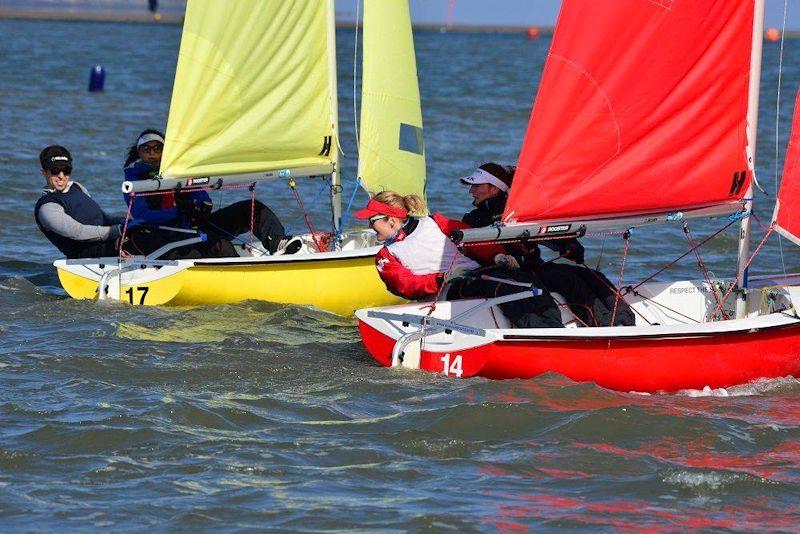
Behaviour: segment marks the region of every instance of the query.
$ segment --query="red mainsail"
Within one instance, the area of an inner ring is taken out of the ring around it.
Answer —
[[[800,91],[798,91],[795,102],[794,116],[791,133],[787,149],[780,188],[773,218],[776,225],[776,230],[794,242],[800,245],[800,200]]]
[[[747,141],[746,124],[754,0],[564,0],[521,152],[504,219],[508,223],[577,218],[604,218],[616,215],[671,211],[717,205],[743,198],[751,179],[746,153]]]

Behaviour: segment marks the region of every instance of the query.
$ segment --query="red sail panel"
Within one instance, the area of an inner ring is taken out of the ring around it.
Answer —
[[[582,217],[603,218],[617,215],[679,210],[715,205],[743,198],[751,178],[746,157],[746,121],[754,0],[564,0],[522,149],[504,220],[510,223]]]
[[[795,102],[795,109],[790,138],[787,148],[780,188],[773,218],[776,225],[776,229],[783,235],[800,245],[800,91],[798,91]]]

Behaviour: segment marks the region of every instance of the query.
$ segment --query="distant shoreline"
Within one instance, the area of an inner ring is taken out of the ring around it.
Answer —
[[[153,14],[145,10],[138,11],[116,10],[81,10],[27,9],[0,7],[0,19],[41,20],[60,20],[67,21],[100,22],[144,23],[157,24],[182,24],[184,18],[182,13],[170,12],[159,12],[160,19],[156,19]],[[449,28],[445,25],[429,23],[413,24],[414,29],[424,31],[470,33],[488,33],[525,34],[529,27],[501,25],[454,25]],[[338,28],[355,28],[355,22],[342,21],[337,23]],[[539,27],[541,35],[552,35],[552,27]]]
[[[27,9],[0,7],[0,19],[77,21],[88,22],[112,22],[181,25],[184,18],[183,13],[164,11],[158,12],[158,16],[143,9],[138,11],[118,10],[83,10]],[[530,26],[488,25],[454,25],[450,27],[441,24],[429,23],[418,23],[412,25],[415,30],[424,31],[464,33],[521,34],[525,34]],[[553,32],[553,27],[545,26],[539,26],[541,36],[550,36]],[[337,22],[337,28],[355,28],[355,23],[350,21]],[[800,30],[787,30],[785,34],[786,38],[800,38]]]
[[[96,10],[88,11],[83,10],[45,9],[27,9],[0,7],[0,19],[37,20],[60,20],[67,21],[145,23],[162,24],[182,24],[184,18],[182,13],[168,12],[159,12],[160,19],[156,19],[155,14],[145,10],[137,11]]]

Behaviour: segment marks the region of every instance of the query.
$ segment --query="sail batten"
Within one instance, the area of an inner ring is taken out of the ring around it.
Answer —
[[[372,194],[385,190],[393,190],[403,195],[414,194],[424,198],[426,175],[422,117],[410,14],[407,0],[364,0],[363,66],[358,175],[364,188]]]
[[[564,0],[550,51],[519,158],[518,167],[503,220],[508,224],[577,217],[596,219],[653,211],[681,211],[709,205],[722,205],[743,198],[752,177],[747,160],[746,122],[753,13],[753,1],[643,2],[639,0]]]
[[[187,7],[168,121],[161,173],[164,177],[219,176],[253,173],[274,169],[329,165],[335,160],[336,130],[331,109],[335,104],[331,89],[329,22],[331,16],[329,3],[316,0],[238,0],[234,3],[213,0],[189,0]]]

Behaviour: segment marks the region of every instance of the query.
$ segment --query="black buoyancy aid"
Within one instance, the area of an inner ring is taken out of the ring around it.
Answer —
[[[504,193],[484,200],[477,204],[473,210],[465,214],[461,221],[473,228],[486,227],[500,220],[508,198]]]
[[[105,221],[104,213],[100,207],[83,189],[79,184],[73,182],[68,191],[63,193],[55,191],[45,193],[36,203],[34,214],[37,225],[45,236],[68,258],[82,258],[103,256],[111,253],[111,247],[107,242],[87,241],[78,241],[64,236],[43,227],[39,219],[39,212],[42,206],[49,202],[54,202],[62,206],[66,214],[82,224],[89,225],[103,225]]]

